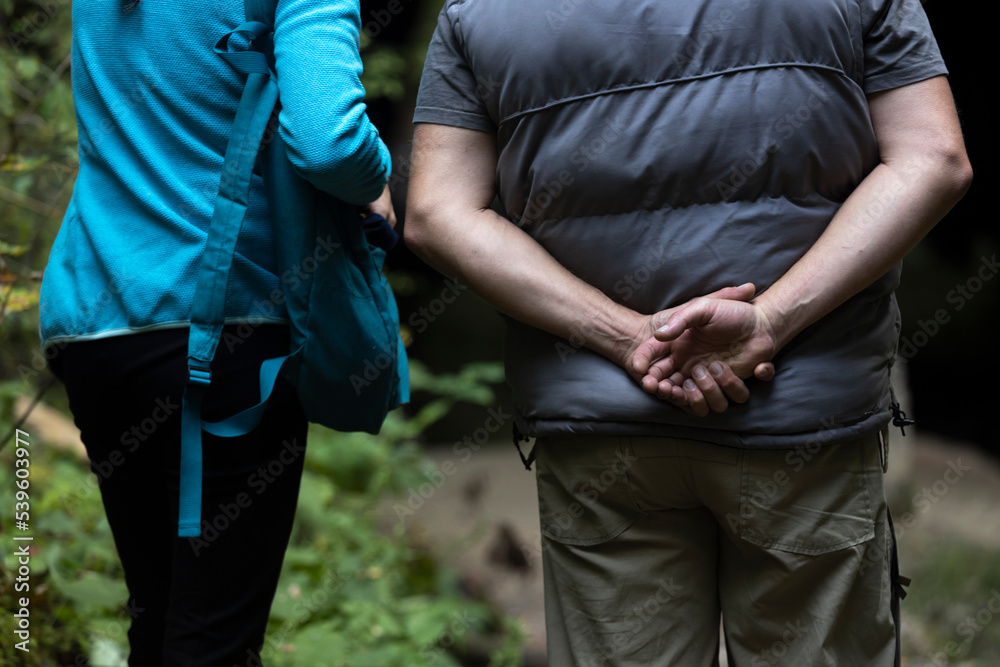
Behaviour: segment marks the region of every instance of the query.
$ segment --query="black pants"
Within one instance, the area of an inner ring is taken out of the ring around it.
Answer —
[[[213,666],[260,665],[259,653],[295,511],[304,458],[307,423],[291,387],[285,384],[255,431],[239,438],[219,438],[203,433],[202,538],[177,538],[181,403],[186,381],[187,328],[144,333],[69,344],[52,362],[53,371],[66,385],[71,409],[96,474],[129,591],[131,666]],[[287,328],[261,325],[248,336],[228,326],[213,363],[213,379],[203,404],[203,417],[212,422],[259,401],[257,377],[260,360],[288,351]]]

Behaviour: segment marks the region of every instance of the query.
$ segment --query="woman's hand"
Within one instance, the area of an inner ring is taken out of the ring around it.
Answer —
[[[380,215],[387,221],[392,228],[395,228],[397,220],[394,209],[389,188],[387,184],[379,198],[363,207],[365,211]]]

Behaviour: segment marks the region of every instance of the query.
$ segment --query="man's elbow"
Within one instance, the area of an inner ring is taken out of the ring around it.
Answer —
[[[454,224],[455,220],[462,219],[451,206],[435,197],[425,197],[411,189],[407,201],[405,219],[403,227],[403,238],[408,248],[419,258],[442,273],[450,276],[454,275],[456,258],[461,254],[461,248],[466,238],[462,228]]]
[[[939,199],[948,206],[954,205],[964,196],[972,183],[973,171],[963,141],[949,141],[929,142],[913,153],[908,168],[902,173],[909,178],[924,182],[931,191],[936,192]]]
[[[433,235],[430,231],[432,220],[432,212],[417,203],[408,202],[406,212],[405,224],[403,226],[403,236],[406,244],[418,257],[425,258],[432,243]]]
[[[956,201],[962,198],[968,190],[971,185],[973,178],[973,170],[963,144],[947,158],[948,170],[951,174],[953,193]]]
[[[936,167],[936,177],[941,188],[957,202],[964,195],[971,185],[973,174],[972,167],[968,157],[961,131],[957,129],[927,143],[924,150],[926,155],[932,158]]]

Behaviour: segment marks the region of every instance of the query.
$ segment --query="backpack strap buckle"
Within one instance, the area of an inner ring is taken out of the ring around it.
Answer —
[[[188,363],[188,383],[206,386],[211,385],[212,374],[210,368],[209,363],[199,360],[189,358]]]

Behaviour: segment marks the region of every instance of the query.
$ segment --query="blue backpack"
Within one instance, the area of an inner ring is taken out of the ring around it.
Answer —
[[[272,29],[276,0],[245,0],[246,23],[222,38],[214,50],[238,71],[248,75],[225,154],[224,167],[192,308],[188,352],[189,378],[182,406],[179,537],[198,537],[201,531],[202,431],[225,437],[244,435],[257,427],[279,375],[287,378],[295,387],[308,420],[340,431],[378,432],[388,411],[409,400],[407,356],[400,336],[398,310],[382,268],[386,250],[370,244],[355,208],[313,187],[296,173],[277,130],[264,137],[278,98],[273,51]],[[201,401],[211,381],[211,364],[222,333],[227,287],[237,241],[247,208],[251,177],[258,158],[273,220],[281,219],[281,234],[273,234],[279,276],[291,268],[301,280],[281,282],[291,333],[291,349],[287,355],[267,360],[260,367],[260,402],[221,422],[209,423],[201,420]],[[237,33],[253,37],[249,51],[227,52],[229,38]]]

